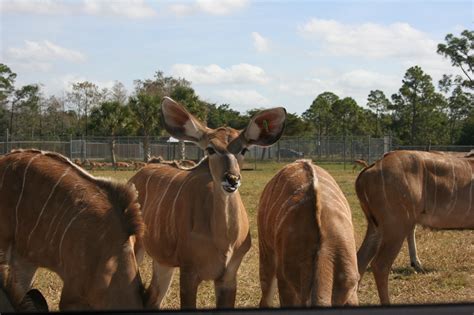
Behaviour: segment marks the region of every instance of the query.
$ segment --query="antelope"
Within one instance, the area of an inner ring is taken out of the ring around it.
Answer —
[[[259,307],[270,307],[277,284],[281,307],[296,306],[337,306],[358,304],[357,290],[358,276],[356,250],[350,207],[340,188],[330,174],[322,168],[312,164],[310,160],[297,160],[281,169],[266,185],[260,198],[258,210],[258,223],[260,266],[260,278],[262,294]]]
[[[182,106],[166,96],[160,106],[165,128],[174,138],[192,141],[208,153],[195,167],[187,169],[174,165],[150,163],[135,174],[130,180],[137,188],[146,228],[144,238],[137,245],[137,258],[143,256],[143,247],[153,259],[153,276],[147,292],[148,298],[146,306],[159,308],[169,286],[175,266],[180,268],[180,299],[182,308],[195,308],[197,288],[202,280],[214,280],[217,307],[233,307],[235,303],[237,271],[244,256],[251,246],[248,218],[238,190],[241,183],[241,169],[245,153],[251,145],[268,146],[277,141],[283,132],[286,115],[285,108],[276,108],[264,110],[254,115],[245,130],[241,131],[226,127],[210,129],[192,115]]]
[[[355,187],[360,204],[368,222],[365,238],[357,254],[359,272],[362,277],[369,263],[371,263],[381,304],[390,304],[388,290],[388,277],[391,266],[399,252],[403,242],[408,235],[410,250],[416,250],[415,246],[414,229],[416,224],[436,229],[474,229],[474,160],[454,157],[444,154],[416,151],[396,151],[388,153],[373,165],[363,170],[357,178]]]
[[[353,161],[353,165],[352,172],[354,172],[355,171],[357,167],[362,167],[362,169],[367,168],[369,166],[367,162],[365,160],[361,159],[358,159]]]
[[[138,236],[144,231],[135,189],[131,186],[92,176],[84,170],[60,154],[35,150],[15,150],[0,159],[0,271],[0,283],[5,283],[5,289],[13,306],[17,307],[29,289],[37,268],[41,267],[49,269],[58,274],[64,283],[59,304],[60,310],[113,309],[143,309],[143,289],[133,248],[133,237]]]

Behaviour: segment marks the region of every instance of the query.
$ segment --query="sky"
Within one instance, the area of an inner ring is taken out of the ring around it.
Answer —
[[[40,82],[46,95],[63,95],[76,82],[87,80],[107,89],[120,80],[131,94],[134,80],[152,79],[157,70],[162,70],[164,74],[187,79],[201,99],[219,105],[225,103],[244,114],[248,109],[284,106],[291,113],[302,114],[320,93],[330,91],[341,97],[353,97],[360,106],[366,106],[367,97],[371,90],[380,89],[389,97],[401,87],[404,74],[411,66],[418,65],[432,77],[435,86],[443,74],[459,74],[447,59],[436,53],[437,44],[444,42],[444,38],[449,32],[458,37],[463,29],[474,30],[474,1],[445,1],[375,0],[370,1],[250,0],[200,0],[178,1],[152,0],[0,0],[0,62],[8,65],[17,75],[16,86]]]

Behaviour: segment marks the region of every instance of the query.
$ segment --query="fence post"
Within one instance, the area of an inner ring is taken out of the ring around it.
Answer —
[[[277,162],[280,162],[280,141],[278,141],[277,144]]]
[[[70,134],[69,141],[69,156],[71,160],[73,159],[73,155],[72,157],[73,151],[72,135],[73,134]]]
[[[368,139],[368,155],[367,162],[370,166],[371,162],[371,137],[369,134]]]
[[[344,135],[343,140],[343,160],[344,170],[346,170],[346,138]]]
[[[7,127],[6,132],[6,137],[5,148],[5,152],[4,152],[5,154],[9,152],[10,151],[9,148],[9,130]]]

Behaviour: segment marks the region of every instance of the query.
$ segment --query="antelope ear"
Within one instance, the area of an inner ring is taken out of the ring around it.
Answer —
[[[186,110],[185,107],[176,102],[172,99],[168,97],[164,97],[161,106],[161,111],[165,129],[174,137],[181,140],[189,140],[198,143],[202,139],[208,128],[204,126],[201,122]]]
[[[268,146],[276,142],[281,136],[284,130],[286,118],[286,111],[284,107],[279,107],[261,111],[254,115],[244,131],[243,135],[248,145]]]

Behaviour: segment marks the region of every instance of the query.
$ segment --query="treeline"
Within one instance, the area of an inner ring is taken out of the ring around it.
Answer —
[[[164,130],[161,124],[159,110],[162,97],[169,96],[181,103],[211,127],[226,125],[236,128],[243,128],[250,116],[260,109],[257,108],[242,114],[230,107],[238,108],[238,104],[214,104],[201,100],[196,94],[190,82],[183,78],[173,78],[158,70],[153,78],[134,81],[134,90],[129,94],[122,83],[116,81],[112,88],[104,89],[88,81],[74,83],[71,90],[62,96],[45,96],[39,83],[15,87],[16,73],[5,64],[0,64],[0,133],[7,130],[11,139],[26,139],[31,138],[54,139],[71,136],[144,136],[146,147],[149,137],[164,135]],[[366,106],[362,106],[350,97],[341,98],[330,91],[319,94],[301,116],[289,112],[285,136],[344,136],[369,135],[376,137],[391,135],[401,144],[413,145],[438,144],[474,145],[474,88],[474,31],[464,30],[458,38],[448,33],[444,43],[438,45],[437,52],[451,60],[453,67],[461,69],[464,76],[444,76],[438,84],[438,92],[431,77],[417,65],[407,69],[398,92],[388,97],[380,90],[369,91]]]

